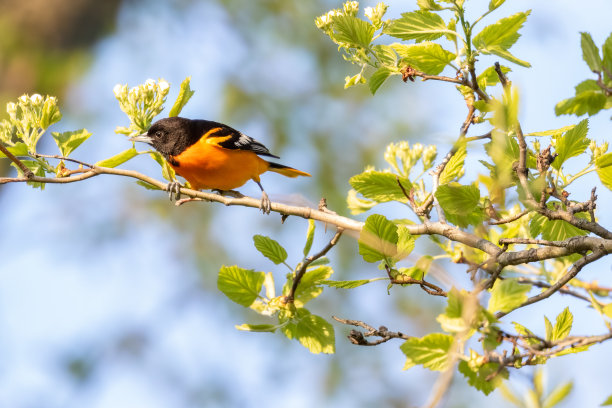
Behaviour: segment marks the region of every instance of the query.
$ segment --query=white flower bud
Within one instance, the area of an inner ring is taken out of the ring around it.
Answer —
[[[163,79],[160,79],[158,82],[159,89],[161,93],[164,93],[168,91],[170,87],[169,83]]]
[[[29,99],[27,95],[23,94],[25,95],[20,96],[19,99],[18,99],[21,104],[27,105],[29,103]]]
[[[31,102],[36,105],[38,105],[42,103],[43,101],[43,97],[39,94],[33,94],[30,98]]]

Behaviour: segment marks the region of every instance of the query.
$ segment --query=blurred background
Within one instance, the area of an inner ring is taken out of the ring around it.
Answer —
[[[228,300],[216,290],[216,274],[222,264],[274,272],[279,283],[286,272],[258,254],[251,242],[255,232],[273,237],[288,249],[290,264],[298,263],[308,223],[291,217],[281,226],[279,215],[264,216],[252,209],[197,202],[176,208],[163,193],[145,190],[128,179],[101,176],[79,184],[46,186],[43,192],[20,183],[0,186],[0,407],[199,407],[416,406],[426,402],[437,375],[419,368],[401,372],[404,360],[397,340],[372,348],[352,346],[345,338],[349,328],[336,324],[336,355],[312,355],[296,342],[279,335],[238,332],[233,325],[257,321],[255,315]],[[325,196],[331,209],[347,216],[345,200],[349,177],[362,171],[366,164],[383,165],[384,146],[400,140],[438,145],[441,156],[448,150],[466,114],[461,96],[448,83],[403,83],[393,76],[373,98],[365,86],[343,90],[344,76],[356,74],[357,68],[343,61],[334,44],[316,29],[313,18],[341,5],[341,1],[209,0],[146,1],[142,0],[0,0],[0,106],[26,92],[58,95],[64,118],[52,131],[86,128],[95,135],[76,152],[74,157],[92,163],[131,147],[124,136],[114,134],[114,127],[128,124],[111,91],[116,83],[140,84],[149,78],[163,78],[171,82],[170,106],[183,79],[189,75],[196,93],[181,115],[223,121],[262,141],[287,164],[312,173],[313,178],[290,180],[267,174],[262,180],[273,201],[313,206]],[[573,86],[591,74],[581,59],[579,31],[590,31],[599,46],[609,34],[612,4],[605,0],[582,3],[566,0],[543,2],[515,0],[501,7],[486,23],[531,7],[533,11],[512,53],[534,65],[532,69],[514,67],[510,77],[522,92],[522,127],[529,133],[579,122],[576,117],[554,117],[554,104],[573,95]],[[444,300],[424,296],[417,287],[387,289],[383,281],[348,291],[328,289],[310,305],[312,312],[331,320],[331,314],[419,336],[440,329],[434,317],[444,309]],[[549,386],[573,380],[575,389],[563,406],[597,406],[610,394],[609,343],[584,353],[551,360],[545,368]],[[552,319],[568,304],[575,316],[573,334],[601,334],[606,328],[585,303],[558,296],[509,317],[542,334],[544,313]],[[370,278],[381,274],[374,265],[363,262],[352,239],[345,236],[330,256],[337,280]],[[499,391],[487,398],[456,374],[445,407],[504,406]],[[610,262],[603,260],[582,271],[582,276],[610,286]],[[591,137],[600,141],[609,136],[609,113],[590,119]],[[160,169],[143,155],[123,166],[160,178]],[[523,393],[534,371],[529,368],[511,372],[510,388]],[[466,282],[464,268],[440,262],[446,277],[460,286]],[[391,218],[409,217],[406,208],[389,204],[376,209]],[[417,7],[413,2],[390,1],[389,18]],[[321,248],[334,233],[319,226],[313,249]],[[488,1],[470,0],[468,8],[476,15],[486,9]],[[43,137],[39,152],[57,153],[50,137]],[[574,199],[585,198],[592,184],[572,189]],[[436,251],[420,238],[416,255]],[[240,191],[259,197],[258,187],[246,184]],[[599,189],[599,204],[611,199],[609,192]],[[472,135],[486,133],[485,125],[471,128]],[[483,169],[469,165],[468,178]],[[611,225],[610,216],[600,211],[604,225]],[[495,59],[481,58],[481,70]],[[9,172],[5,159],[0,172]]]

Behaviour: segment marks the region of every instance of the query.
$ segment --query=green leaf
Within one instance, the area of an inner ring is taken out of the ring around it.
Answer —
[[[278,325],[266,324],[243,324],[241,325],[236,325],[235,328],[241,331],[260,332],[275,332],[279,327]]]
[[[604,43],[602,47],[603,55],[603,66],[606,76],[609,81],[612,81],[612,76],[611,78],[612,72],[612,32],[608,37]]]
[[[398,178],[407,192],[412,188],[410,181],[406,178],[387,172],[383,172],[370,170],[352,177],[349,182],[354,189],[366,198],[379,202],[399,201],[407,203],[407,199],[398,183]]]
[[[436,191],[435,195],[440,205],[446,213],[456,215],[466,215],[472,212],[478,204],[480,197],[480,191],[475,185],[464,186],[457,183],[450,183],[448,184],[440,185]]]
[[[477,368],[477,372],[472,370],[467,361],[461,361],[458,366],[458,370],[468,379],[468,384],[487,395],[488,395],[499,386],[502,384],[503,380],[509,377],[508,369],[504,368],[498,372],[499,364],[495,363],[487,363]],[[493,378],[489,377],[494,374]]]
[[[295,338],[313,354],[317,354],[321,353],[332,354],[335,352],[335,336],[333,326],[320,316],[309,314],[299,320],[295,329]]]
[[[529,227],[532,238],[536,238],[541,232],[543,240],[560,241],[576,236],[581,236],[589,233],[562,220],[551,220],[539,214],[535,214],[530,221]],[[583,213],[576,213],[575,216],[581,218],[587,219],[587,215]]]
[[[46,97],[42,110],[42,114],[41,118],[40,127],[43,129],[47,129],[51,125],[61,120],[62,115],[57,105],[57,100],[54,98]]]
[[[138,154],[137,150],[133,147],[122,152],[107,159],[95,163],[95,166],[102,167],[113,168],[118,166],[137,156]]]
[[[525,22],[531,11],[529,10],[526,12],[520,12],[508,17],[501,19],[495,23],[486,27],[473,38],[472,43],[477,49],[487,54],[494,51],[507,50],[517,41],[520,36],[518,32]]]
[[[180,86],[179,93],[176,100],[169,113],[169,117],[173,117],[178,116],[184,107],[195,92],[190,88],[190,84],[191,76],[187,76]]]
[[[381,67],[373,73],[369,80],[369,87],[372,94],[374,95],[380,86],[384,83],[387,78],[393,74],[397,74],[397,71],[395,69],[384,66]]]
[[[308,223],[308,227],[306,241],[303,251],[304,256],[306,257],[310,251],[313,243],[315,230],[315,222],[313,219],[309,219]]]
[[[277,265],[286,261],[287,257],[287,253],[285,249],[276,241],[266,236],[259,235],[255,235],[253,238],[254,244],[257,250]]]
[[[378,214],[373,214],[368,217],[362,230],[359,237],[359,252],[363,257],[366,262],[375,262],[395,257],[397,253],[397,247],[398,237],[397,226],[383,216]]]
[[[328,287],[333,287],[341,289],[352,289],[369,283],[380,279],[375,278],[373,279],[367,279],[347,281],[335,281],[325,280],[320,283],[327,285]]]
[[[416,365],[423,365],[423,367],[435,371],[443,371],[448,368],[449,360],[449,354],[454,341],[454,337],[446,334],[438,333],[432,333],[420,338],[414,337],[407,340],[400,347],[401,351],[406,355],[407,359],[403,369],[406,370]]]
[[[422,10],[408,13],[403,13],[401,18],[392,21],[388,26],[383,29],[383,33],[404,40],[414,40],[418,42],[436,40],[446,33],[451,32],[447,28],[442,18],[437,14]]]
[[[490,66],[484,70],[481,74],[477,76],[477,81],[481,89],[484,89],[489,86],[493,86],[500,82],[499,77],[496,71],[494,66]],[[509,67],[501,66],[501,71],[506,74],[512,71]]]
[[[329,278],[333,273],[333,269],[328,266],[322,266],[320,267],[306,272],[302,278],[296,290],[294,302],[296,307],[301,308],[309,301],[315,298],[321,294],[323,290],[322,286],[323,282]]]
[[[415,244],[415,236],[411,235],[407,227],[402,225],[397,228],[398,239],[397,244],[397,253],[394,258],[395,261],[398,261],[406,257],[413,251]]]
[[[560,128],[537,132],[533,132],[525,134],[524,136],[533,136],[537,137],[546,136],[558,136],[565,132],[566,132],[574,128],[577,125],[569,125]]]
[[[231,300],[245,307],[249,307],[258,297],[263,285],[265,277],[265,272],[256,272],[252,270],[248,270],[235,266],[222,266],[219,272],[217,283],[217,288]]]
[[[442,48],[439,44],[430,42],[424,42],[419,44],[406,45],[397,43],[391,44],[393,48],[406,63],[418,70],[431,75],[439,75],[449,63],[455,58],[454,54]]]
[[[487,310],[492,313],[499,311],[504,312],[508,312],[518,307],[527,300],[527,293],[531,290],[531,285],[523,284],[519,284],[516,279],[506,279],[502,280],[497,280],[491,291],[491,297],[489,301]]]
[[[583,153],[589,145],[590,141],[587,137],[588,127],[588,119],[584,119],[573,128],[566,132],[563,136],[556,139],[555,151],[559,156],[552,162],[552,167],[559,170],[561,167],[569,158],[577,156]]]
[[[149,190],[161,190],[160,188],[154,185],[147,182],[141,180],[137,180],[136,183],[137,184]]]
[[[489,4],[489,11],[492,11],[500,7],[505,1],[506,0],[491,0]]]
[[[160,153],[156,151],[152,151],[148,154],[161,166],[162,172],[162,177],[169,181],[176,181],[176,174],[174,170]]]
[[[22,160],[21,161],[35,176],[42,177],[46,175],[44,166],[39,161],[31,160]],[[34,188],[39,188],[44,191],[45,183],[28,181],[27,184]],[[16,164],[11,162],[11,166],[17,169],[19,176],[22,177],[24,176],[22,171]]]
[[[442,6],[438,5],[435,0],[417,0],[417,4],[421,10],[442,10]]]
[[[600,405],[603,406],[608,406],[612,405],[612,395],[611,395]]]
[[[583,58],[589,67],[593,72],[601,72],[602,68],[602,60],[598,48],[595,44],[589,32],[581,32],[581,45]]]
[[[555,114],[558,116],[566,114],[573,114],[577,116],[581,116],[585,114],[591,116],[597,113],[605,107],[606,101],[606,97],[601,90],[590,90],[581,92],[574,97],[563,100],[556,104],[555,109]]]
[[[545,316],[544,315],[545,329],[545,338],[548,342],[549,341],[552,339],[553,333],[553,328],[552,324],[549,319]]]
[[[395,51],[389,45],[379,44],[380,45],[375,45],[371,47],[378,60],[380,64],[384,66],[395,67],[396,65],[397,59]]]
[[[552,341],[561,340],[568,336],[571,330],[573,322],[573,316],[570,311],[568,306],[557,316],[555,325],[553,330],[551,339]]]
[[[571,392],[573,388],[573,382],[567,382],[556,387],[544,400],[542,404],[542,408],[551,408],[561,403]]]
[[[425,255],[418,259],[414,266],[406,268],[399,268],[398,272],[402,275],[408,276],[415,279],[423,279],[427,273],[433,260],[433,256]]]
[[[448,293],[447,306],[444,313],[439,315],[436,319],[441,325],[443,330],[450,333],[456,333],[463,332],[472,328],[474,323],[470,321],[466,321],[466,317],[471,319],[472,315],[477,315],[474,313],[464,317],[464,303],[470,300],[469,294],[464,290],[460,291],[453,287]],[[468,310],[477,305],[477,300],[474,299],[473,305],[469,305]]]
[[[516,331],[518,335],[524,336],[534,336],[534,333],[525,327],[518,323],[514,322],[513,323]],[[539,344],[539,342],[536,338],[532,337],[525,337],[525,341],[531,346]]]
[[[10,153],[17,157],[24,156],[29,156],[29,153],[28,148],[26,144],[22,142],[18,142],[13,146],[5,146]],[[0,154],[0,158],[4,158],[6,157],[1,151]]]
[[[460,179],[464,173],[464,165],[467,154],[466,147],[464,143],[451,158],[440,175],[439,180],[439,184],[443,185]]]
[[[61,133],[57,132],[52,132],[52,135],[61,152],[62,156],[66,157],[92,135],[85,129],[75,131],[69,131]]]
[[[350,15],[335,15],[333,19],[332,25],[335,32],[333,37],[339,42],[349,44],[349,46],[358,46],[367,48],[371,42],[375,31],[376,31],[374,26],[366,21]]]
[[[496,55],[518,65],[528,68],[532,66],[529,62],[522,60],[518,58],[508,51],[501,48],[492,47],[488,52],[482,52],[485,54],[491,54]]]

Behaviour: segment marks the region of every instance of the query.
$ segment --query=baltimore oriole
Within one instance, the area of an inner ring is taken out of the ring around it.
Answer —
[[[272,171],[288,177],[311,176],[307,173],[281,164],[266,161],[258,156],[279,157],[272,154],[264,145],[252,138],[226,125],[217,122],[204,120],[194,120],[178,117],[163,118],[154,123],[145,134],[131,138],[131,140],[148,143],[164,156],[168,163],[177,173],[188,181],[193,189],[210,189],[224,191],[235,189],[243,185],[249,180],[255,181],[262,191],[261,208],[264,213],[270,213],[271,203],[260,182],[260,175],[267,171]]]

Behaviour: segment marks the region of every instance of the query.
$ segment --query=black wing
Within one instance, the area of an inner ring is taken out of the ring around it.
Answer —
[[[277,156],[272,154],[265,145],[246,135],[224,124],[213,122],[208,122],[206,128],[201,134],[207,138],[207,142],[211,143],[223,148],[229,149],[244,150],[251,151],[259,155],[280,158]]]

